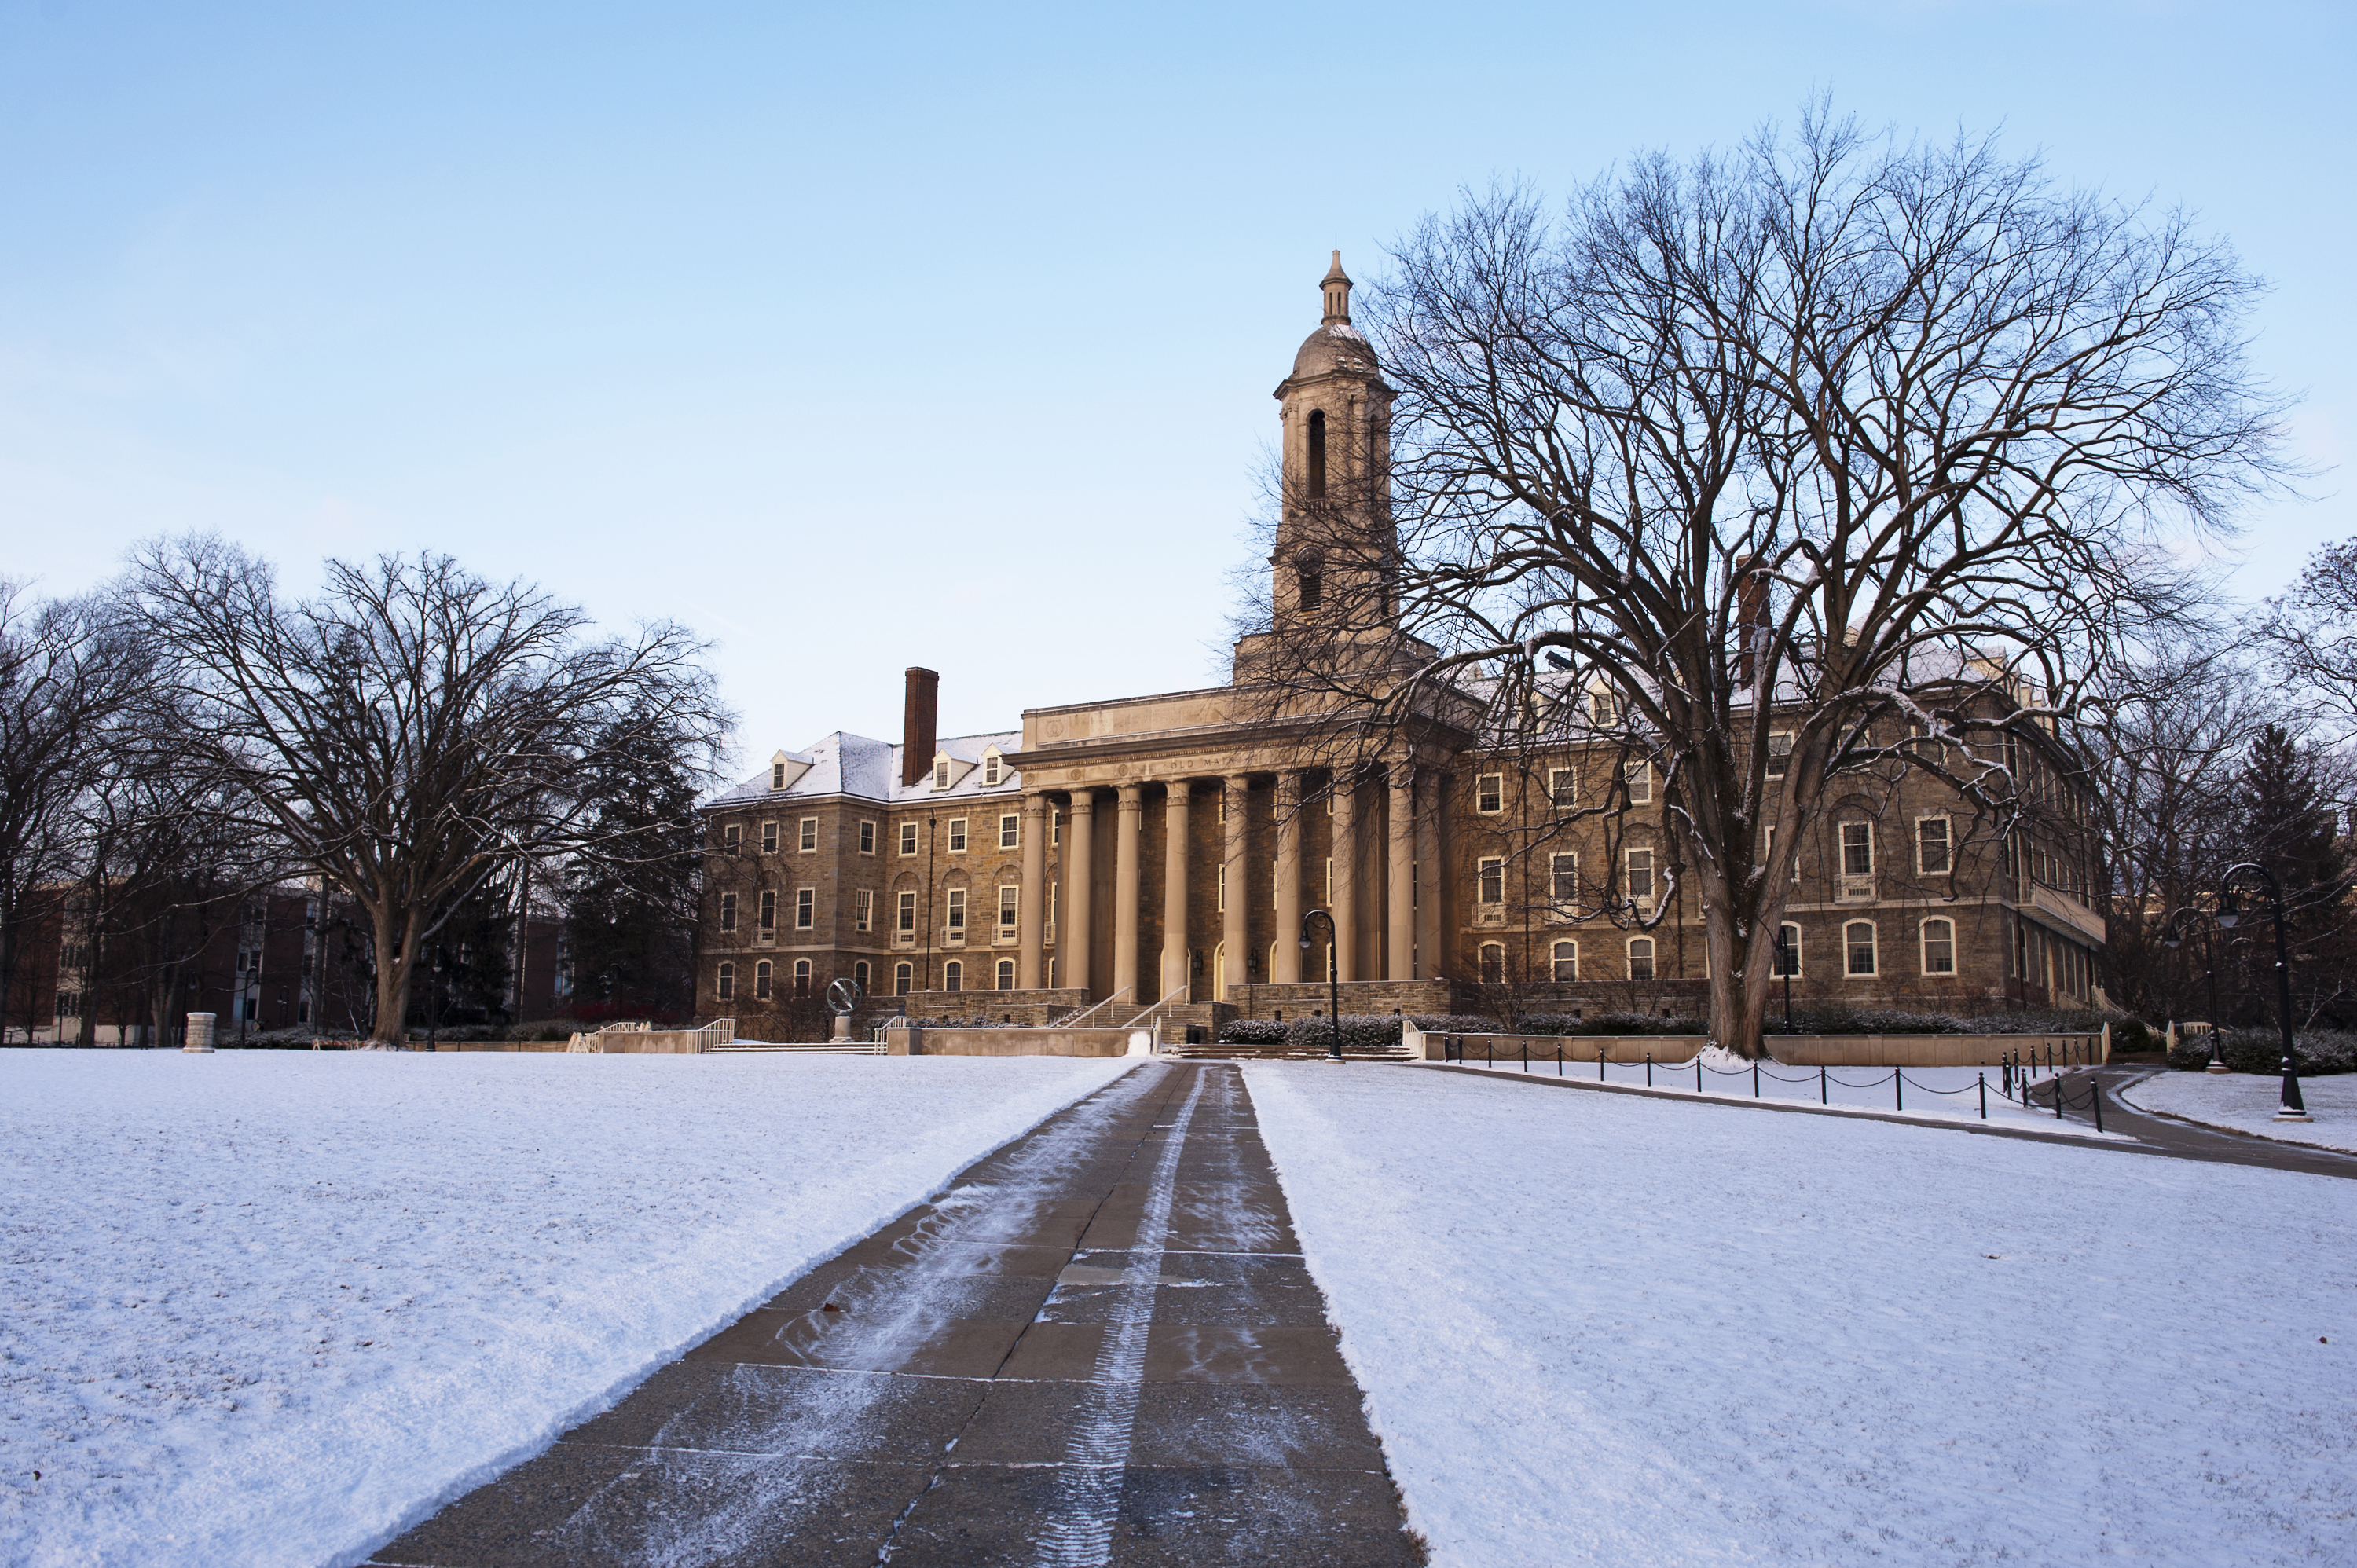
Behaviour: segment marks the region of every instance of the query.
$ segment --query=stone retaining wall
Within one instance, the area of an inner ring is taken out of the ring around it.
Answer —
[[[899,1026],[886,1029],[886,1055],[1037,1056],[1105,1058],[1150,1053],[1150,1031],[1145,1028],[973,1028]]]
[[[2097,1034],[1768,1036],[1762,1040],[1773,1060],[1791,1066],[1865,1067],[1916,1067],[1997,1066],[2007,1054],[2046,1059],[2050,1048],[2055,1060],[2104,1062],[2109,1059],[2109,1034]],[[1520,1058],[1526,1045],[1533,1059],[1555,1060],[1559,1047],[1566,1061],[1598,1061],[1600,1052],[1609,1061],[1685,1061],[1709,1043],[1703,1036],[1581,1036],[1424,1033],[1409,1024],[1403,1040],[1421,1059],[1445,1059],[1444,1038],[1462,1039],[1467,1058]]]

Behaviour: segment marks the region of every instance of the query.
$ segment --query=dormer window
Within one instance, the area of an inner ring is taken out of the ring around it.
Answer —
[[[783,760],[772,762],[770,788],[773,790],[782,789],[786,783],[786,766]]]
[[[934,767],[931,788],[937,791],[948,789],[951,782],[951,762],[946,757],[936,760]]]
[[[996,787],[1001,782],[1003,764],[1001,757],[995,751],[985,756],[983,765],[984,775],[983,781],[985,787]]]

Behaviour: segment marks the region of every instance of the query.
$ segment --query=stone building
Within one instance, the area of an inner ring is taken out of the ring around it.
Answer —
[[[1244,638],[1230,685],[1025,711],[1017,730],[948,738],[935,735],[938,675],[911,668],[899,743],[840,733],[770,757],[763,771],[710,802],[698,1007],[756,1036],[837,977],[856,980],[876,1011],[1039,1022],[1097,1004],[1125,1018],[1152,1007],[1167,1028],[1211,1029],[1228,1015],[1322,1012],[1331,959],[1348,1013],[1489,1011],[1505,991],[1523,1010],[1698,1011],[1704,972],[1699,915],[1678,891],[1650,773],[1601,742],[1536,757],[1437,721],[1370,767],[1338,768],[1320,755],[1310,723],[1274,718],[1254,682],[1264,639]],[[2104,922],[2086,903],[2088,856],[2067,824],[2086,819],[2068,756],[2028,725],[2013,744],[2018,778],[2056,802],[2057,831],[1994,835],[1936,778],[1910,771],[1842,800],[1813,831],[1788,918],[1791,985],[1801,1002],[1983,1007],[2087,1001]],[[1334,555],[1280,523],[1268,598],[1277,627],[1334,600],[1390,530],[1385,475],[1391,392],[1349,312],[1350,283],[1338,259],[1320,285],[1324,313],[1277,389],[1286,497],[1313,498],[1330,542],[1336,513],[1376,542],[1369,555]],[[1549,818],[1607,789],[1623,809],[1550,832]],[[1333,942],[1318,922],[1304,946],[1305,915],[1330,911]],[[1609,693],[1561,692],[1566,701],[1610,703]]]

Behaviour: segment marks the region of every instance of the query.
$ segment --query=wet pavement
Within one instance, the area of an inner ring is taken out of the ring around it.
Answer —
[[[963,1172],[949,1190],[828,1261],[533,1458],[445,1509],[369,1559],[384,1568],[628,1564],[974,1564],[1414,1563],[1423,1561],[1297,1241],[1242,1079],[1232,1064],[1149,1062]]]

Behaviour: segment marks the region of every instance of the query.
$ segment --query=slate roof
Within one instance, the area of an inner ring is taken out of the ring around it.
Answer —
[[[1019,730],[940,738],[935,749],[968,765],[945,790],[931,789],[931,757],[921,759],[926,770],[914,787],[900,785],[902,746],[846,732],[834,732],[802,751],[780,753],[789,761],[808,763],[808,768],[781,791],[769,788],[771,768],[766,761],[759,772],[705,803],[708,810],[765,800],[785,800],[842,795],[893,805],[1020,796],[1020,774],[1003,769],[998,785],[985,787],[981,761],[993,746],[1003,754],[1019,750],[1022,734]]]

